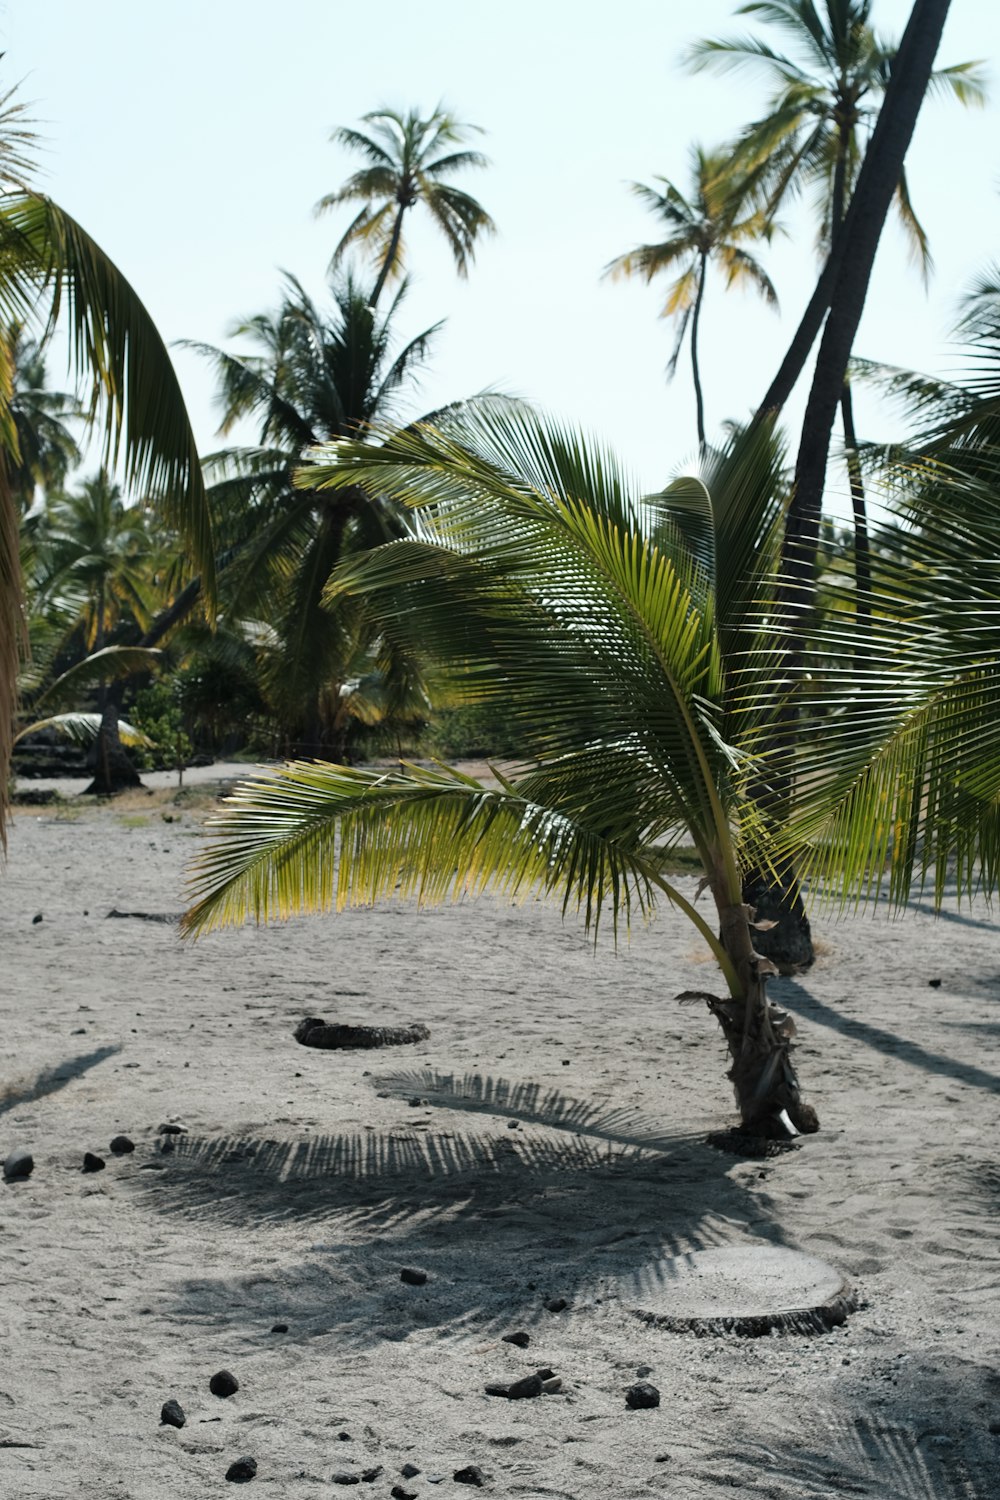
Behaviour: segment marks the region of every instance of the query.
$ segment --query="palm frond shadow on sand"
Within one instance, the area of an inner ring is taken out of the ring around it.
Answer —
[[[181,1138],[164,1171],[142,1174],[140,1190],[157,1211],[251,1232],[266,1261],[268,1228],[316,1225],[323,1238],[308,1246],[309,1257],[269,1283],[268,1276],[191,1281],[181,1286],[176,1314],[200,1320],[244,1322],[251,1307],[289,1322],[293,1338],[331,1332],[363,1343],[406,1337],[414,1326],[491,1328],[540,1317],[548,1296],[591,1300],[613,1292],[640,1295],[659,1285],[664,1258],[743,1239],[783,1240],[762,1190],[755,1194],[727,1174],[730,1163],[693,1135],[668,1135],[635,1110],[597,1107],[558,1092],[472,1074],[468,1080],[422,1073],[377,1080],[384,1091],[490,1117],[463,1129],[447,1128],[406,1106],[395,1126],[290,1140]],[[429,1271],[427,1288],[401,1287],[399,1270],[415,1263]]]

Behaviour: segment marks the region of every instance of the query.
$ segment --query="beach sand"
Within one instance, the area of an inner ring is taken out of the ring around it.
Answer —
[[[489,1493],[523,1497],[879,1496],[889,1500],[986,1500],[1000,1493],[1000,1164],[1000,923],[983,904],[935,917],[918,901],[904,918],[815,919],[823,954],[810,974],[771,986],[800,1026],[799,1072],[824,1128],[792,1152],[758,1162],[724,1156],[704,1140],[734,1119],[721,1036],[705,1010],[675,1004],[678,991],[719,987],[693,932],[668,910],[614,951],[609,930],[597,948],[553,906],[486,899],[431,911],[393,904],[182,942],[173,922],[107,917],[111,909],[174,917],[184,908],[184,870],[199,848],[204,793],[157,793],[107,805],[19,811],[14,821],[0,907],[4,1060],[0,1077],[0,1156],[25,1146],[36,1160],[29,1180],[0,1186],[0,1494],[7,1500],[191,1500],[224,1492],[227,1467],[245,1454],[257,1460],[256,1488],[282,1498],[346,1493],[468,1497],[454,1471],[478,1465]],[[655,1329],[634,1314],[661,1290],[665,1259],[699,1249],[763,1243],[809,1251],[842,1270],[862,1304],[842,1327],[822,1336],[702,1337]],[[292,1030],[307,1016],[385,1024],[426,1022],[430,1040],[389,1051],[329,1052],[297,1046]],[[513,1403],[484,1392],[545,1366],[563,1380],[559,1393]],[[645,1366],[662,1399],[655,1410],[627,1410],[624,1394]],[[226,1401],[209,1393],[209,1377],[225,1367],[240,1383]],[[173,1397],[188,1415],[183,1429],[160,1425],[161,1405]],[[330,1480],[382,1468],[350,1492]],[[136,1142],[133,1155],[109,1154],[119,1132]],[[103,1172],[82,1173],[84,1151],[106,1159]],[[400,1281],[408,1266],[428,1273],[422,1287]],[[502,1341],[519,1329],[531,1336],[526,1349]]]

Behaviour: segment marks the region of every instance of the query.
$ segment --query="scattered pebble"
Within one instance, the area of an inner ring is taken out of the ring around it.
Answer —
[[[422,1286],[427,1282],[428,1278],[427,1272],[416,1268],[403,1268],[400,1273],[400,1280],[407,1284],[415,1286]]]
[[[407,1490],[402,1484],[397,1484],[391,1489],[390,1493],[394,1500],[417,1500],[417,1492]]]
[[[331,1477],[331,1483],[343,1485],[354,1485],[360,1483],[360,1476],[356,1474],[344,1473],[334,1473]]]
[[[530,1337],[528,1333],[523,1331],[518,1331],[503,1336],[502,1341],[507,1342],[520,1348],[526,1348],[530,1342]]]
[[[507,1123],[509,1129],[518,1129],[520,1124],[519,1120],[515,1119],[509,1119]]]
[[[166,1136],[186,1134],[188,1129],[180,1124],[164,1123],[159,1126],[157,1134]]]
[[[402,1466],[400,1472],[403,1478],[413,1478],[420,1474],[421,1470],[411,1462],[408,1462]]]
[[[231,1464],[225,1476],[228,1481],[235,1482],[247,1482],[253,1479],[257,1472],[257,1463],[253,1458],[243,1457]]]
[[[39,912],[33,916],[32,920],[32,924],[36,925],[40,923],[44,920],[43,913]]]
[[[82,1171],[85,1173],[92,1173],[104,1170],[106,1166],[106,1162],[102,1157],[90,1152],[85,1152],[83,1159]]]
[[[453,1472],[453,1480],[457,1482],[482,1487],[485,1481],[482,1470],[478,1466],[470,1464]]]
[[[557,1313],[566,1309],[568,1305],[567,1299],[560,1297],[550,1298],[544,1303],[547,1310],[553,1313]]]
[[[170,1399],[162,1405],[160,1419],[161,1425],[169,1425],[181,1429],[186,1423],[186,1416],[180,1404],[174,1399]]]
[[[637,1367],[636,1372],[637,1377],[641,1380],[646,1379],[652,1372],[652,1367],[645,1364]]]
[[[645,1409],[658,1407],[660,1403],[660,1394],[657,1388],[645,1380],[631,1386],[626,1393],[626,1405],[631,1409]]]
[[[662,1463],[671,1461],[671,1454],[666,1452],[655,1455],[654,1461],[657,1463]]]
[[[275,1322],[270,1329],[271,1333],[284,1333],[288,1332],[289,1324],[282,1322]]]
[[[510,1385],[507,1391],[508,1400],[516,1400],[537,1397],[542,1394],[542,1381],[536,1373],[516,1381]]]
[[[338,1439],[342,1441],[351,1441],[353,1440],[350,1434],[345,1431],[341,1431],[338,1435]]]
[[[239,1382],[232,1373],[224,1369],[219,1371],[211,1377],[209,1384],[210,1392],[220,1398],[227,1398],[236,1392],[239,1388]]]
[[[535,1373],[542,1382],[554,1378],[555,1374],[554,1370],[549,1367],[542,1367],[537,1369]]]
[[[8,1154],[3,1164],[3,1174],[6,1181],[23,1180],[30,1176],[34,1167],[33,1156],[26,1148],[18,1148]]]
[[[383,1472],[383,1466],[379,1465],[363,1470],[360,1477],[363,1482],[370,1483],[374,1482]]]
[[[487,1395],[505,1398],[508,1397],[510,1388],[508,1384],[495,1382],[486,1384],[484,1388]]]
[[[130,1154],[135,1151],[135,1144],[130,1138],[124,1135],[117,1135],[111,1140],[109,1148],[112,1154],[117,1155],[125,1155]]]

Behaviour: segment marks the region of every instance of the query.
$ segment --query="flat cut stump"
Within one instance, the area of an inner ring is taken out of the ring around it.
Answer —
[[[636,1316],[657,1327],[704,1336],[728,1333],[755,1338],[776,1331],[803,1334],[821,1333],[844,1322],[848,1314],[857,1308],[857,1299],[841,1272],[826,1262],[806,1253],[767,1244],[756,1244],[732,1248],[713,1248],[659,1261],[641,1296],[641,1305],[631,1307]]]

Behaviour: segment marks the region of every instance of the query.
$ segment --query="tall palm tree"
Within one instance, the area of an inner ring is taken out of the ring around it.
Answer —
[[[289,765],[276,779],[239,788],[199,862],[199,899],[185,920],[191,933],[229,922],[409,894],[432,901],[495,885],[509,894],[558,894],[594,928],[665,900],[692,920],[718,962],[728,994],[698,994],[723,1025],[741,1114],[748,1129],[767,1129],[781,1109],[802,1129],[817,1129],[815,1114],[803,1101],[790,1056],[791,1020],[768,1003],[764,987],[770,967],[754,951],[751,915],[741,897],[741,867],[762,833],[745,795],[751,767],[741,748],[752,716],[734,713],[747,627],[746,600],[759,597],[780,531],[780,453],[762,428],[736,440],[713,462],[710,481],[680,480],[659,496],[634,494],[614,457],[516,403],[486,399],[445,416],[438,431],[419,425],[389,438],[383,446],[344,443],[300,481],[321,492],[371,488],[418,507],[418,535],[388,544],[338,570],[333,593],[363,590],[388,636],[418,637],[439,659],[451,661],[472,701],[503,703],[525,748],[525,768],[495,789],[450,770],[376,774],[330,765]],[[664,872],[680,828],[697,847],[716,911],[704,916]]]
[[[634,182],[631,189],[658,217],[667,229],[667,238],[659,242],[641,245],[613,260],[603,273],[613,278],[640,277],[647,282],[666,273],[677,273],[670,285],[662,316],[678,319],[677,338],[668,368],[668,379],[675,372],[685,335],[689,330],[699,446],[706,446],[704,407],[698,355],[699,324],[709,265],[714,263],[724,275],[727,287],[747,284],[759,292],[770,306],[777,308],[777,294],[768,276],[745,247],[749,242],[770,238],[774,230],[773,217],[748,204],[745,179],[739,180],[729,169],[730,157],[721,151],[709,153],[697,144],[691,148],[692,190],[688,196],[666,178],[656,178],[657,188]]]
[[[78,403],[70,393],[53,390],[49,387],[44,355],[38,343],[26,337],[23,327],[16,326],[8,330],[6,337],[13,365],[13,386],[11,412],[16,440],[17,462],[12,468],[10,478],[23,516],[34,503],[38,486],[50,494],[63,486],[71,468],[80,462],[80,449],[69,423],[79,421],[83,414]]]
[[[22,110],[9,91],[0,101],[0,326],[23,327],[44,344],[61,319],[68,335],[71,361],[91,424],[104,433],[107,458],[122,461],[124,478],[182,530],[206,581],[208,600],[214,602],[215,588],[211,526],[195,441],[177,379],[163,341],[138,295],[107,255],[72,217],[46,197],[29,190],[31,137]],[[14,411],[14,357],[9,341],[0,340],[0,844],[4,843],[8,780],[20,656],[25,638],[20,564],[16,472],[21,460]]]
[[[358,485],[337,495],[295,486],[295,472],[311,449],[334,438],[363,433],[372,422],[388,420],[401,393],[425,358],[435,329],[427,330],[398,351],[393,350],[392,321],[406,290],[403,285],[381,318],[353,278],[332,281],[333,310],[322,311],[291,276],[278,313],[257,315],[232,330],[255,345],[248,353],[233,354],[204,345],[191,345],[212,360],[219,380],[224,434],[245,417],[259,423],[259,447],[223,451],[206,459],[222,548],[229,558],[224,583],[230,615],[257,622],[255,635],[266,692],[282,725],[284,742],[299,754],[346,753],[348,735],[357,724],[404,708],[417,689],[401,653],[379,664],[379,643],[355,600],[324,608],[322,593],[328,577],[345,552],[371,546],[400,533],[399,510]]]
[[[755,36],[699,41],[688,51],[688,62],[693,69],[747,70],[762,74],[773,90],[764,115],[744,128],[735,159],[749,172],[765,171],[762,181],[765,212],[772,213],[791,196],[809,190],[815,194],[820,254],[825,258],[835,249],[899,48],[877,34],[871,22],[871,0],[754,0],[738,8],[737,14],[755,17],[780,34],[789,49],[780,51]],[[855,530],[855,557],[862,613],[871,584],[865,495],[857,452],[858,445],[849,380],[844,382],[840,402]],[[968,62],[931,72],[928,88],[933,92],[949,92],[963,104],[982,105],[987,97],[983,64]],[[912,253],[926,277],[932,265],[927,236],[913,208],[905,171],[900,169],[893,201]]]
[[[371,252],[380,265],[370,303],[377,305],[388,278],[402,274],[404,263],[403,219],[407,212],[421,202],[448,242],[459,274],[467,276],[478,238],[495,233],[495,223],[476,200],[447,180],[457,172],[489,165],[488,159],[476,150],[454,149],[480,128],[460,122],[439,106],[425,119],[414,108],[405,113],[384,109],[367,113],[361,122],[371,127],[369,133],[348,127],[337,127],[330,140],[363,156],[369,164],[350,176],[340,189],[323,197],[316,206],[317,214],[349,202],[363,205],[335,248],[330,269],[337,268],[348,248],[358,245]]]

